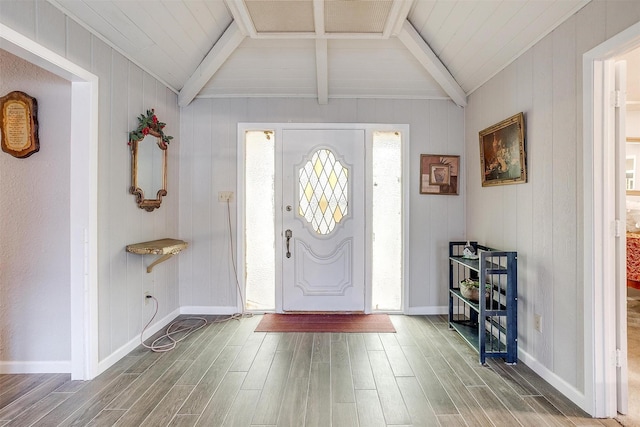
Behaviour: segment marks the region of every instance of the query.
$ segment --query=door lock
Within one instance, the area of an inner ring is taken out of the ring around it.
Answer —
[[[286,207],[286,211],[290,212],[291,210],[292,212],[292,207],[291,205],[287,205]]]
[[[289,258],[291,257],[290,249],[289,244],[290,246],[290,240],[292,236],[292,231],[289,229],[288,228],[285,232],[286,242],[286,247],[287,251],[286,253],[286,257]]]

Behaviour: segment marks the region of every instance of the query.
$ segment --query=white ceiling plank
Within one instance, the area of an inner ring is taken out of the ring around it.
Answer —
[[[75,3],[72,10],[68,8],[66,3],[62,4],[55,0],[48,0],[51,4],[76,21],[80,23],[85,23],[90,22],[91,26],[84,24],[83,26],[88,30],[97,35],[103,40],[107,40],[106,35],[111,35],[111,45],[120,47],[122,52],[135,48],[135,44],[130,40],[132,36],[116,29],[113,24],[113,21],[109,21],[109,16],[100,10],[96,10],[88,4],[84,2]],[[142,39],[139,43],[142,47],[153,46],[153,41]]]
[[[422,65],[396,37],[384,42],[348,40],[336,41],[331,41],[329,45],[329,60],[330,90],[331,98],[342,97],[373,97],[388,98],[390,94],[395,93],[403,99],[450,99],[442,88],[432,77]],[[394,78],[390,79],[391,74]]]
[[[169,1],[169,2],[156,4],[154,8],[154,15],[153,19],[156,21],[158,29],[167,33],[173,43],[161,46],[162,50],[166,50],[166,56],[174,59],[178,62],[183,64],[184,73],[182,77],[183,81],[189,76],[192,69],[196,67],[209,50],[211,46],[211,41],[206,38],[206,34],[199,31],[197,25],[188,25],[181,17],[191,16],[181,2]],[[190,46],[192,49],[184,49],[184,46]],[[166,31],[167,28],[171,28],[171,31]]]
[[[474,9],[473,4],[471,4],[467,1],[458,1],[455,5],[451,12],[444,21],[438,32],[433,39],[424,38],[429,41],[430,46],[439,57],[445,45],[453,38],[455,34],[466,29],[462,26]]]
[[[313,40],[304,38],[287,39],[267,38],[246,38],[238,50],[247,49],[254,49],[257,53],[262,52],[266,49],[278,49],[285,50],[283,54],[300,49],[309,49],[312,51],[315,49]],[[312,54],[309,58],[313,58]]]
[[[232,20],[232,16],[227,12],[218,17],[212,14],[208,6],[209,3],[198,1],[184,1],[184,6],[191,14],[192,18],[187,20],[184,24],[194,26],[198,25],[207,36],[207,40],[217,40],[227,27]]]
[[[154,9],[153,14],[150,14],[143,3],[127,1],[119,1],[112,3],[125,15],[130,17],[140,31],[153,41],[155,46],[164,54],[165,58],[173,60],[175,69],[171,70],[184,81],[190,74],[191,70],[197,65],[202,55],[193,56],[194,51],[191,49],[185,50],[182,35],[182,31],[167,31],[168,28],[172,28],[176,26],[175,22],[161,5]],[[92,4],[98,4],[103,2],[92,2]]]
[[[225,87],[221,90],[215,89],[205,89],[197,98],[308,98],[316,99],[316,94],[313,90],[308,93],[304,92],[305,87],[297,87],[294,82],[289,82],[286,87],[275,87],[266,89],[261,85],[253,86],[248,82],[238,82],[239,86],[233,87]]]
[[[194,45],[199,46],[198,41],[206,38],[207,34],[199,25],[191,25],[193,18],[189,10],[184,3],[174,1],[174,0],[166,1],[168,0],[163,0],[161,4],[162,4],[168,13],[191,41]]]
[[[378,80],[372,90],[381,86],[389,87],[409,81],[416,81],[416,87],[431,86],[441,92],[441,96],[446,96],[440,85],[436,82],[423,66],[397,37],[384,42],[347,40],[335,41],[329,41],[329,74],[333,81],[343,78],[370,80]],[[389,79],[388,75],[394,75],[394,79]]]
[[[352,85],[344,87],[337,87],[332,90],[332,99],[347,99],[351,98],[372,99],[407,99],[414,100],[418,99],[441,100],[449,100],[450,98],[445,95],[443,96],[440,91],[429,90],[417,91],[413,88],[405,90],[397,87],[381,89],[372,94],[368,85],[364,88],[355,87]]]
[[[93,9],[84,1],[74,1],[72,4],[67,1],[62,2],[57,0],[47,0],[54,6],[93,34],[98,38],[128,59],[134,64],[155,78],[176,94],[178,93],[179,82],[164,73],[157,71],[166,69],[166,66],[161,69],[150,67],[141,58],[140,53],[145,49],[139,44],[143,42],[141,39],[137,46],[132,42],[109,22],[108,16],[109,15]],[[149,47],[154,47],[151,41]]]
[[[198,93],[224,63],[227,59],[240,44],[245,36],[234,21],[215,44],[201,63],[187,81],[178,96],[178,104],[182,107],[186,106],[196,97]]]
[[[505,46],[524,29],[532,23],[536,21],[540,15],[543,15],[551,4],[547,2],[538,2],[528,1],[521,6],[514,15],[509,18],[501,27],[494,30],[490,36],[490,44],[491,48],[481,55],[477,52],[469,53],[474,64],[474,69],[467,68],[461,73],[457,75],[461,82],[465,82],[472,81],[482,67],[489,61],[502,51]]]
[[[317,87],[315,53],[315,40],[268,40],[246,38],[205,86],[198,97],[227,92],[231,94],[243,93],[249,96],[253,96],[249,89],[254,90],[256,96],[279,91],[289,94],[303,95],[304,97],[317,99],[318,92]]]
[[[197,97],[218,97],[227,95],[231,97],[241,96],[248,97],[279,96],[311,98],[317,100],[318,95],[315,65],[315,41],[309,40],[297,40],[277,41],[245,38],[241,44],[228,59],[222,67],[203,88]]]
[[[201,0],[209,11],[215,22],[216,27],[216,31],[220,34],[226,29],[233,19],[233,17],[230,12],[227,6],[225,1],[221,0],[212,1],[210,0]],[[186,3],[190,3],[194,2],[194,0],[181,0]]]
[[[441,27],[456,5],[456,1],[438,1],[432,10],[424,26],[418,31],[420,34],[424,34],[426,40],[429,40],[438,33]]]
[[[130,15],[125,12],[121,11],[118,7],[114,7],[114,3],[108,2],[95,2],[83,1],[78,4],[85,4],[104,20],[117,32],[128,39],[131,43],[142,48],[148,47],[154,44],[154,40],[149,37],[136,23],[136,15]]]
[[[309,77],[313,83],[314,91],[316,79],[315,72],[315,40],[284,40],[278,41],[246,38],[226,61],[223,68],[217,72],[215,78],[224,75],[248,75],[253,74],[259,76],[271,71],[286,75],[291,72],[299,72]]]
[[[448,67],[451,73],[457,76],[459,84],[467,90],[470,89],[470,85],[464,80],[460,78],[460,73],[466,73],[466,70],[475,70],[481,66],[483,62],[483,57],[488,56],[492,56],[494,48],[493,44],[502,27],[510,22],[515,18],[526,2],[515,2],[507,1],[502,3],[495,11],[484,20],[482,25],[474,35],[456,52],[448,52],[442,55],[443,61],[446,61]],[[500,43],[500,40],[495,41]]]
[[[406,21],[398,37],[407,48],[434,78],[457,105],[463,107],[467,105],[467,98],[464,91],[431,49],[414,28],[409,21]]]
[[[558,26],[558,16],[563,16],[562,21],[573,15],[588,2],[582,2],[557,2],[551,3],[544,13],[538,13],[536,17],[533,10],[524,12],[529,18],[529,23],[513,28],[507,28],[507,32],[513,36],[506,39],[506,43],[496,46],[499,48],[492,57],[488,56],[482,66],[477,69],[477,73],[466,79],[470,84],[469,93],[473,92],[505,68]],[[502,68],[496,69],[495,64],[503,64]],[[481,81],[477,76],[484,76]],[[541,28],[547,31],[541,32]]]
[[[317,80],[318,102],[320,105],[324,105],[328,103],[328,66],[327,39],[317,39],[315,43],[316,45],[316,76]]]
[[[254,39],[259,39],[263,40],[270,39],[291,40],[300,39],[305,39],[310,40],[320,38],[324,38],[329,40],[344,39],[369,40],[384,40],[386,39],[382,33],[328,33],[318,34],[310,32],[296,33],[298,32],[275,32],[271,33],[265,32],[261,32],[254,37],[248,36]]]
[[[461,23],[458,29],[449,40],[444,41],[444,46],[439,54],[440,59],[445,63],[449,65],[449,69],[453,74],[449,59],[453,57],[456,53],[463,49],[466,44],[481,30],[483,25],[488,18],[495,13],[495,11],[498,6],[498,2],[475,2],[472,10],[465,21]]]
[[[416,0],[413,4],[408,16],[409,21],[414,25],[414,28],[422,28],[425,24],[437,2],[436,0]]]

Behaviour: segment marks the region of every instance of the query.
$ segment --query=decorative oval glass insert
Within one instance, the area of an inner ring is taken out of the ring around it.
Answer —
[[[318,234],[325,235],[329,234],[342,219],[347,215],[348,203],[348,170],[336,159],[334,154],[329,149],[320,149],[313,154],[310,160],[306,162],[299,171],[299,190],[300,194],[299,207],[299,214],[307,220]]]

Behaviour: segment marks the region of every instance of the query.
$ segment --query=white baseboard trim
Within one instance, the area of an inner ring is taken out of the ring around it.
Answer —
[[[425,306],[423,307],[410,307],[405,310],[405,315],[443,315],[448,314],[448,306]]]
[[[98,371],[96,376],[107,370],[111,366],[124,357],[134,349],[140,345],[140,335],[138,335],[109,355],[98,363]],[[142,339],[145,340],[165,327],[180,314],[180,309],[177,309],[172,312],[148,327],[143,335]]]
[[[180,314],[195,315],[230,315],[235,314],[239,312],[238,308],[233,306],[184,306],[180,308]]]
[[[588,409],[586,403],[586,399],[584,393],[580,391],[544,366],[528,353],[520,349],[519,348],[518,355],[519,359],[553,387],[562,394],[582,409],[588,413]]]
[[[25,374],[48,373],[71,373],[71,361],[0,361],[0,374]]]

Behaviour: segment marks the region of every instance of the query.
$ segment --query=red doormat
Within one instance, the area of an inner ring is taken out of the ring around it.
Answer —
[[[391,320],[387,314],[265,314],[255,330],[255,332],[327,332],[350,333],[391,333],[396,332]]]

